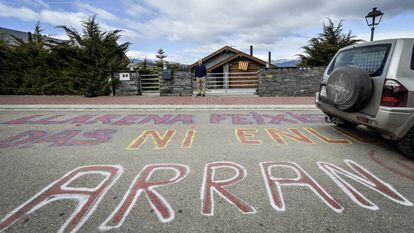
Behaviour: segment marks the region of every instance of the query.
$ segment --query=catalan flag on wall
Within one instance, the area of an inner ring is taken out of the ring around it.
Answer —
[[[239,64],[239,69],[242,70],[247,70],[248,68],[249,62],[247,61],[240,61]]]

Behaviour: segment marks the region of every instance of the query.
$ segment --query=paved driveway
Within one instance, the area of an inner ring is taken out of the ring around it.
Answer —
[[[258,112],[214,111],[164,112],[70,111],[66,112],[54,111],[3,111],[0,117],[0,175],[1,179],[0,218],[0,231],[11,232],[92,232],[109,230],[123,232],[362,232],[414,232],[413,207],[414,163],[397,154],[390,144],[363,128],[344,131],[324,122],[321,112],[286,112],[268,111]]]

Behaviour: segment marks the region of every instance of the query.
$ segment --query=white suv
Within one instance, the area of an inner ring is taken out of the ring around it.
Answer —
[[[316,95],[316,106],[326,114],[328,120],[340,126],[355,126],[361,124],[376,130],[384,137],[395,141],[398,149],[407,156],[414,157],[414,39],[398,39],[382,40],[349,46],[339,50],[326,69],[321,81],[320,90]]]

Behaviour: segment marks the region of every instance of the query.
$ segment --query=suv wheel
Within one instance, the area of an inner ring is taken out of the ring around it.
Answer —
[[[331,105],[338,109],[338,110],[350,112],[355,112],[363,108],[367,105],[370,100],[372,92],[372,83],[371,78],[367,72],[363,69],[356,66],[349,65],[341,67],[335,69],[330,76],[327,82],[326,89],[327,99]]]
[[[396,145],[399,151],[401,152],[405,155],[411,158],[414,158],[414,126],[404,137],[396,142]]]

